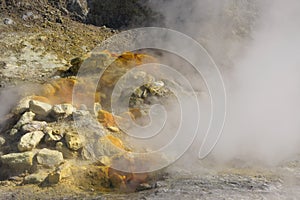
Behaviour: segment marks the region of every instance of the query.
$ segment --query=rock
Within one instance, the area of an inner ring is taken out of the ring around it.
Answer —
[[[66,133],[65,137],[66,143],[69,149],[74,150],[74,151],[78,150],[83,147],[83,143],[79,135],[78,134],[78,133],[73,132],[70,132]]]
[[[21,129],[24,133],[38,131],[42,131],[45,127],[48,124],[44,121],[33,121],[29,123],[22,126]]]
[[[76,109],[70,104],[60,104],[58,105],[54,105],[52,109],[52,112],[55,118],[66,117],[72,114]]]
[[[104,110],[100,110],[97,117],[99,121],[103,126],[107,128],[108,128],[109,126],[110,130],[118,132],[119,130],[115,121],[115,116],[108,112]]]
[[[143,0],[128,0],[124,1],[116,0],[88,0],[87,3],[88,3],[89,11],[87,17],[87,22],[99,26],[105,25],[114,29],[135,27],[142,27],[146,26],[153,25],[157,26],[162,25],[163,20],[161,19],[163,18],[161,14],[157,12],[152,10],[150,5],[149,5]]]
[[[3,137],[0,136],[0,147],[4,145],[6,141]]]
[[[49,167],[57,166],[63,162],[63,154],[61,152],[54,150],[50,150],[46,148],[43,149],[38,152],[37,157],[37,162],[42,165]]]
[[[138,185],[136,189],[136,191],[140,191],[149,190],[153,188],[150,184],[146,183],[141,183],[143,184]]]
[[[21,117],[14,127],[15,129],[19,129],[24,125],[31,122],[31,120],[32,122],[35,116],[35,113],[28,111],[30,112],[25,112]]]
[[[163,81],[157,81],[149,84],[147,84],[147,87],[152,95],[156,95],[163,96],[163,95],[165,91],[164,92],[163,88],[165,85]]]
[[[67,10],[70,12],[74,13],[82,19],[84,19],[86,16],[88,12],[87,4],[86,0],[67,0]]]
[[[13,136],[17,134],[18,132],[18,130],[14,128],[12,128],[9,133],[10,136]]]
[[[22,153],[12,153],[4,155],[0,157],[2,163],[7,165],[14,169],[25,168],[29,167],[33,165],[33,158],[35,154],[36,153],[30,152],[26,152]]]
[[[125,188],[125,181],[123,176],[116,173],[113,173],[113,174],[109,176],[109,181],[110,179],[111,185],[115,188]]]
[[[14,24],[14,21],[13,20],[9,18],[5,18],[3,21],[4,24],[6,25],[10,25]]]
[[[25,177],[23,183],[26,184],[37,184],[41,183],[47,178],[48,174],[44,172],[39,172],[41,173],[37,173],[31,174]]]
[[[61,142],[57,142],[56,145],[56,149],[62,153],[64,158],[67,159],[72,159],[77,157],[78,156],[78,152],[77,151],[73,151],[71,150],[67,147]]]
[[[118,127],[114,126],[108,126],[107,129],[113,132],[120,132],[120,129]]]
[[[56,142],[62,139],[63,136],[57,132],[53,131],[53,129],[49,127],[46,127],[44,130],[45,135],[46,133],[45,142],[47,143]]]
[[[22,114],[27,111],[29,110],[29,101],[30,101],[32,97],[30,96],[28,97],[26,97],[20,100],[16,107],[14,108],[12,112],[15,114]]]
[[[48,175],[47,179],[49,184],[55,184],[59,183],[62,179],[68,178],[72,178],[73,173],[72,175],[71,165],[67,163],[64,163],[56,168],[55,171],[54,171],[49,174]]]
[[[35,132],[30,132],[22,136],[18,145],[19,152],[20,151],[27,151],[31,150],[36,147],[44,136],[44,133],[41,131],[33,131]]]
[[[30,20],[28,19],[33,19],[34,17],[34,16],[33,12],[29,11],[27,12],[26,13],[22,15],[22,19],[25,21]]]
[[[34,112],[34,113],[43,117],[46,117],[50,112],[52,108],[52,105],[42,102],[34,100],[30,100],[29,103],[29,107],[30,111]]]
[[[48,183],[51,184],[56,184],[60,182],[61,178],[61,174],[59,172],[55,171],[55,172],[50,173],[47,178],[48,179]]]

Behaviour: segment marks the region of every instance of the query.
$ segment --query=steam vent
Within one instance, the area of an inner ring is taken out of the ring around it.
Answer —
[[[111,54],[108,50],[92,56],[103,63],[114,60],[109,69],[105,71],[95,92],[89,87],[92,83],[86,82],[93,80],[95,71],[104,70],[105,65],[90,66],[84,73],[89,79],[82,79],[75,77],[81,64],[87,59],[91,59],[89,54],[71,60],[72,67],[57,72],[62,76],[48,83],[42,84],[40,90],[22,98],[1,123],[6,125],[2,128],[5,137],[1,137],[3,154],[1,158],[1,180],[16,176],[20,177],[20,184],[36,184],[46,186],[57,184],[68,184],[89,190],[107,191],[111,190],[122,191],[134,191],[144,188],[151,188],[151,183],[159,174],[143,173],[134,173],[137,165],[147,165],[146,159],[143,163],[135,163],[134,159],[128,157],[133,149],[126,142],[126,136],[118,127],[115,118],[125,122],[130,118],[138,120],[148,110],[134,106],[139,102],[144,101],[152,96],[161,97],[170,93],[164,86],[158,87],[153,84],[148,84],[137,90],[130,100],[131,109],[121,116],[115,116],[106,108],[110,101],[109,94],[115,85],[116,81],[131,68],[155,60],[152,56],[144,54],[137,54],[126,52],[120,55]],[[90,111],[84,101],[90,96],[95,98],[93,108],[95,113],[96,121],[92,121]],[[120,165],[132,166],[133,172],[124,172],[116,170],[110,167],[115,161]],[[80,88],[77,95],[82,101],[78,104],[72,102],[72,96],[75,85]],[[153,79],[149,74],[143,78]],[[79,130],[85,134],[78,134]],[[97,126],[97,122],[102,124]],[[143,95],[139,94],[140,90]]]

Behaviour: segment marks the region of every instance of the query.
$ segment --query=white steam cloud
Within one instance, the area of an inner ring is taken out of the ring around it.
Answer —
[[[300,152],[300,58],[298,49],[300,45],[300,16],[299,12],[300,2],[295,0],[283,1],[243,1],[229,0],[223,1],[191,0],[183,1],[179,0],[171,1],[159,0],[152,3],[152,7],[164,13],[167,27],[181,31],[195,38],[206,47],[220,68],[225,81],[228,98],[228,114],[222,136],[212,154],[216,159],[225,161],[236,159],[240,159],[251,162],[258,161],[268,164],[275,164],[291,157]],[[196,147],[192,151],[200,149]]]

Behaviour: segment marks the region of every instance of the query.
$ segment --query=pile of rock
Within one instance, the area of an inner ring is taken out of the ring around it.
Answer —
[[[6,135],[2,136],[0,140],[1,144],[1,150],[5,151],[1,153],[5,155],[0,156],[1,164],[1,179],[9,178],[11,176],[19,175],[23,173],[28,174],[24,178],[24,183],[35,183],[44,181],[56,168],[66,161],[65,159],[75,159],[79,154],[83,146],[83,142],[79,135],[73,128],[67,127],[63,128],[62,125],[71,121],[72,116],[77,110],[70,104],[65,104],[53,105],[31,99],[31,97],[27,97],[22,99],[13,111],[16,116],[20,116],[18,120],[11,129],[9,129]],[[40,178],[32,178],[38,175]],[[43,173],[44,179],[40,177]]]

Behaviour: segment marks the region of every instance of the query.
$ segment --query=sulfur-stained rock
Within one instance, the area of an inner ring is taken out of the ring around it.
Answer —
[[[0,157],[2,163],[7,165],[11,167],[13,169],[23,169],[31,167],[33,164],[33,158],[35,154],[34,152],[26,152],[22,153],[12,153],[4,155]]]
[[[19,151],[24,152],[22,151],[27,151],[31,150],[36,147],[44,136],[44,133],[41,131],[33,131],[35,132],[30,132],[22,136],[18,145],[18,147]]]
[[[67,134],[66,132],[65,139],[66,143],[69,149],[70,148],[71,150],[75,150],[75,151],[80,149],[81,147],[82,149],[83,143],[79,135],[77,134],[79,133],[73,132],[68,132]]]
[[[34,100],[30,100],[32,101],[29,101],[29,107],[30,111],[31,111],[40,116],[45,117],[49,114],[52,108],[52,105],[42,102]]]
[[[40,150],[38,154],[37,155],[37,159],[38,163],[45,166],[50,167],[56,166],[63,162],[63,154],[61,152],[54,150],[50,150],[46,148],[45,148],[41,150]]]
[[[100,110],[98,113],[98,116],[97,116],[100,123],[105,127],[114,132],[119,132],[119,128],[118,128],[114,118],[117,116],[114,116],[110,113],[104,110]]]
[[[21,117],[14,127],[15,129],[19,129],[24,125],[31,122],[31,120],[32,122],[35,116],[35,113],[28,111],[30,112],[25,112]]]
[[[37,173],[31,174],[25,177],[23,183],[26,184],[37,184],[41,183],[47,178],[48,174],[44,172],[41,172]]]
[[[48,124],[44,121],[33,121],[29,123],[24,125],[21,127],[21,131],[24,133],[38,131],[42,131],[45,127]]]

